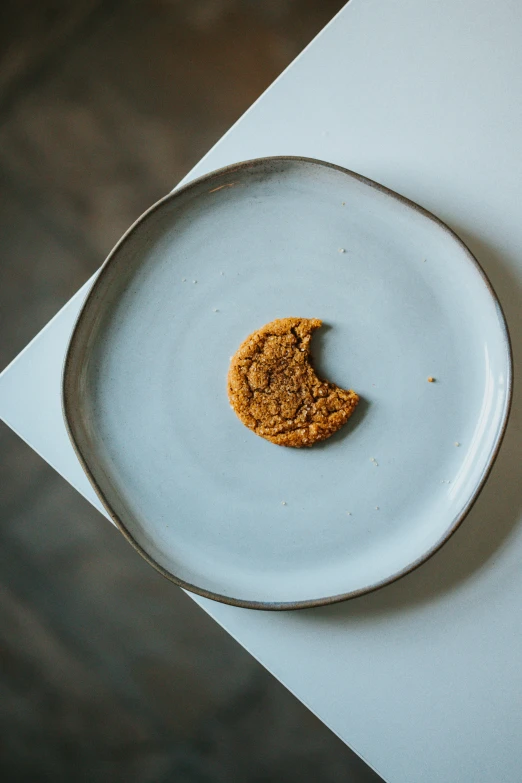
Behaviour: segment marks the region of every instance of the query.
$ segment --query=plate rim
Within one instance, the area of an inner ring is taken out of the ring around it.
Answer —
[[[95,493],[112,521],[126,539],[145,560],[167,579],[187,591],[221,603],[248,609],[280,611],[304,609],[334,604],[373,592],[397,581],[415,570],[437,553],[453,535],[473,508],[488,479],[501,447],[507,428],[513,403],[513,355],[512,344],[505,314],[498,296],[487,274],[477,259],[461,238],[443,221],[420,205],[379,183],[342,166],[315,158],[301,156],[279,155],[248,159],[213,170],[175,189],[154,203],[133,222],[110,252],[96,274],[96,278],[77,315],[69,340],[62,367],[61,388],[61,406],[67,433],[75,453]],[[112,261],[129,238],[153,213],[205,182],[241,171],[276,162],[312,164],[334,170],[356,180],[412,209],[434,223],[461,247],[475,272],[480,275],[494,303],[507,357],[507,388],[501,424],[481,477],[461,512],[435,544],[419,557],[399,571],[375,583],[349,592],[305,600],[283,601],[264,601],[236,598],[208,590],[183,580],[158,563],[135,539],[105,497],[76,438],[75,427],[80,426],[81,415],[79,406],[75,406],[73,363],[76,355],[82,348],[87,313]]]

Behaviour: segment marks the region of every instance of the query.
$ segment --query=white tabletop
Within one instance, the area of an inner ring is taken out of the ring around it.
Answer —
[[[375,594],[332,607],[293,613],[264,613],[235,608],[196,597],[196,601],[389,782],[494,783],[518,781],[522,767],[522,563],[521,408],[517,394],[506,440],[488,485],[465,523],[439,554],[413,574]],[[193,170],[187,179],[241,159],[278,154],[313,156],[341,164],[389,186],[433,211],[459,232],[485,267],[504,305],[513,340],[516,363],[521,332],[522,248],[522,7],[517,0],[352,0],[301,56]],[[96,506],[100,507],[69,445],[60,410],[60,369],[73,322],[88,287],[88,283],[0,377],[0,413],[6,422]]]

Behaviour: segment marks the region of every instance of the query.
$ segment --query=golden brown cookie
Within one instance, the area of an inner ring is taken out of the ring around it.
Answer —
[[[231,405],[240,420],[258,435],[278,445],[297,447],[310,446],[331,436],[345,423],[354,411],[359,399],[355,391],[342,389],[333,384],[319,379],[310,363],[310,342],[313,331],[323,325],[319,319],[283,318],[271,322],[249,336],[241,345],[231,361],[228,377],[228,392]]]

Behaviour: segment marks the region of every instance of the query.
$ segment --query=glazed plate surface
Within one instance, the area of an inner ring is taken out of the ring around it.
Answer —
[[[189,184],[155,205],[126,233],[105,264],[85,304],[71,340],[64,371],[64,411],[70,435],[84,467],[111,516],[143,556],[178,584],[209,597],[255,608],[293,608],[322,604],[363,593],[396,579],[424,561],[451,535],[475,500],[495,457],[507,421],[512,385],[509,340],[501,309],[479,266],[461,241],[435,217],[378,185],[335,166],[307,159],[273,158],[237,164]],[[254,435],[236,417],[228,404],[226,379],[230,358],[247,335],[275,318],[291,317],[321,318],[325,325],[313,339],[312,355],[319,374],[342,387],[355,389],[363,400],[341,432],[308,450],[278,447]]]

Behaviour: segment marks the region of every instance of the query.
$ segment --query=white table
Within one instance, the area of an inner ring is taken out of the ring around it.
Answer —
[[[517,394],[506,441],[488,485],[466,522],[437,556],[413,574],[375,594],[333,607],[294,613],[259,613],[193,598],[390,783],[514,783],[522,774],[522,558],[521,403]],[[193,170],[186,180],[237,160],[273,154],[305,155],[336,162],[377,180],[431,209],[460,233],[484,265],[505,307],[517,362],[522,323],[522,6],[515,0],[353,0]],[[0,377],[0,413],[8,424],[96,506],[100,507],[69,445],[60,410],[60,377],[62,360],[73,322],[89,285],[85,285]]]

